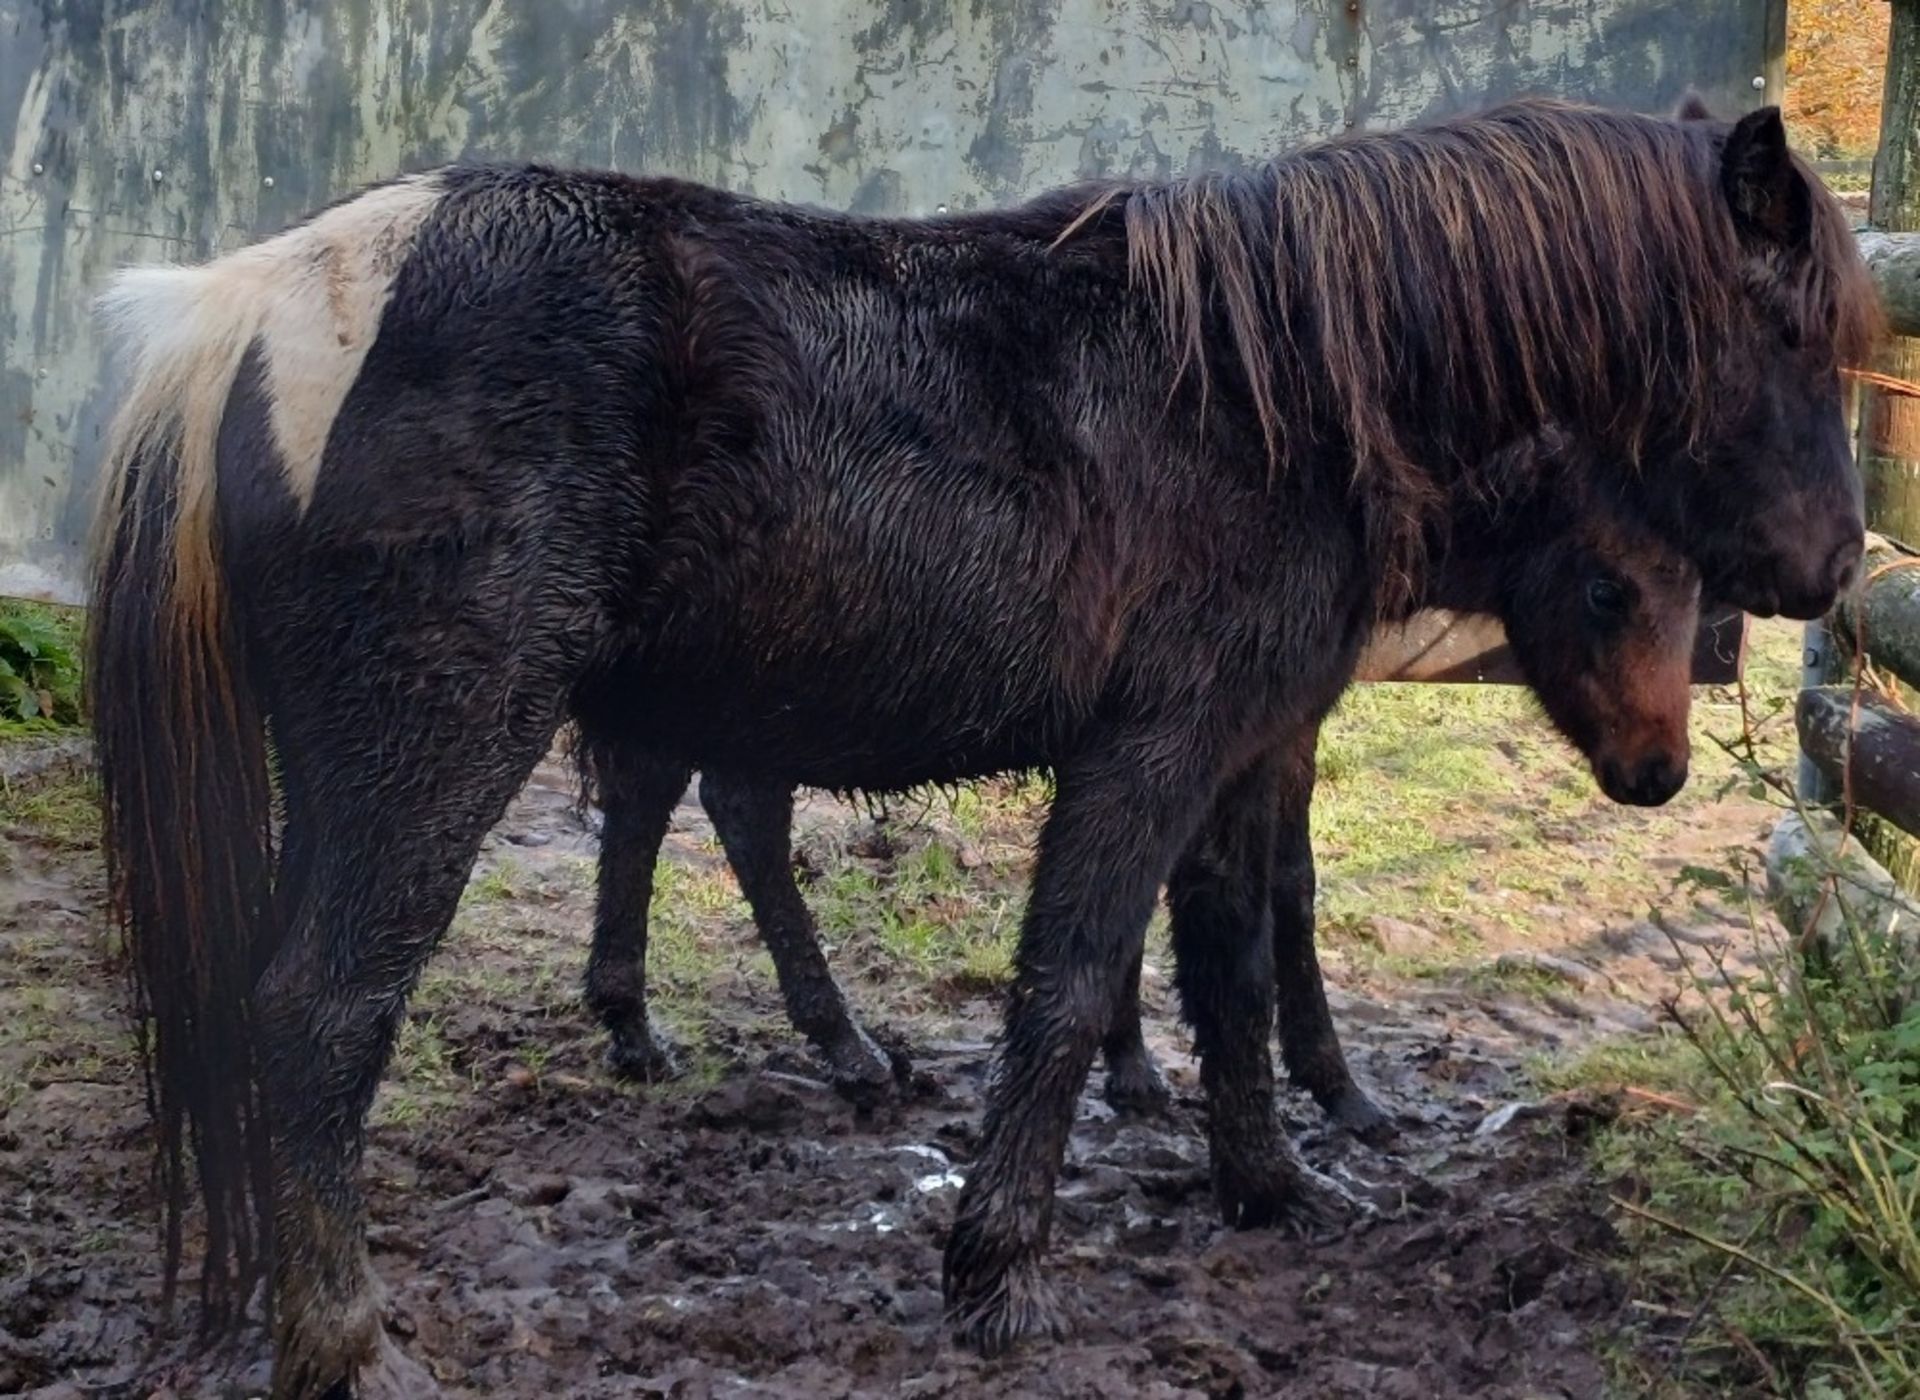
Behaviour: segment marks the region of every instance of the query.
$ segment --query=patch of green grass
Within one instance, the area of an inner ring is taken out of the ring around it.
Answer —
[[[1510,795],[1509,778],[1499,765],[1492,745],[1524,722],[1528,703],[1523,693],[1502,688],[1372,685],[1352,689],[1323,731],[1312,825],[1322,885],[1329,891],[1328,913],[1336,919],[1368,912],[1428,916],[1458,897],[1462,884],[1485,854],[1460,841],[1460,815],[1482,811]]]
[[[1696,691],[1693,789],[1718,792],[1749,786],[1747,769],[1742,760],[1727,752],[1722,741],[1734,740],[1749,728],[1754,742],[1752,759],[1767,769],[1790,774],[1797,757],[1797,737],[1794,729],[1793,704],[1800,688],[1803,624],[1777,619],[1751,621],[1742,687],[1715,687]],[[1745,712],[1740,703],[1744,688]]]
[[[733,928],[751,928],[751,915],[731,871],[723,866],[701,869],[662,860],[656,868],[649,917],[649,986],[660,999],[675,1004],[676,1018],[685,1021],[701,1014],[711,989],[740,945]]]
[[[1572,1055],[1545,1053],[1531,1057],[1526,1066],[1529,1079],[1548,1092],[1587,1090],[1609,1092],[1631,1088],[1642,1089],[1694,1104],[1712,1095],[1712,1086],[1701,1062],[1680,1037],[1670,1035],[1609,1037]]]
[[[1023,836],[1037,825],[1052,797],[1052,783],[1047,775],[1015,774],[963,785],[951,793],[949,805],[957,828],[965,837],[975,842],[1008,835]]]
[[[936,834],[898,851],[890,867],[877,871],[853,861],[831,865],[807,893],[823,937],[832,945],[872,944],[885,964],[911,967],[917,979],[959,995],[982,993],[1004,984],[1011,974],[1011,954],[1019,923],[1023,897],[982,869],[964,870],[952,845]]]
[[[748,909],[730,867],[720,864],[705,868],[683,865],[662,859],[655,867],[651,919],[693,922],[715,918],[733,918],[743,916]]]
[[[520,864],[510,858],[502,858],[492,867],[471,880],[463,892],[461,902],[463,906],[477,906],[507,903],[519,898],[529,888],[529,875]]]
[[[110,1226],[96,1226],[85,1234],[78,1243],[78,1248],[82,1253],[93,1254],[104,1253],[118,1247],[123,1241],[124,1231]]]
[[[438,1015],[416,1010],[401,1023],[389,1064],[372,1109],[371,1120],[376,1126],[407,1127],[426,1122],[449,1109],[474,1087],[468,1078],[458,1072]]]
[[[986,939],[969,941],[961,948],[958,962],[946,973],[945,984],[958,995],[986,995],[1010,983],[1014,974],[1013,957],[1015,939],[1010,932]]]
[[[99,792],[97,780],[91,773],[62,772],[53,776],[20,784],[0,784],[0,828],[16,828],[49,845],[67,849],[88,849],[98,844],[100,829]]]
[[[409,1004],[419,1011],[433,1013],[460,1007],[488,1006],[549,1016],[570,1010],[577,997],[572,985],[580,970],[560,956],[551,938],[536,935],[522,938],[514,929],[476,929],[466,921],[456,925],[462,956],[457,960],[432,962],[426,969]]]
[[[1336,914],[1317,918],[1316,939],[1324,962],[1329,953],[1363,975],[1413,981],[1436,980],[1457,975],[1463,968],[1485,958],[1485,942],[1477,930],[1463,921],[1429,917],[1426,927],[1434,934],[1431,944],[1412,951],[1384,949],[1368,929],[1366,917]]]
[[[1742,734],[1743,715],[1733,688],[1698,688],[1693,694],[1693,771],[1689,786],[1670,806],[1651,813],[1618,808],[1601,794],[1584,758],[1551,731],[1531,694],[1519,686],[1368,685],[1352,688],[1323,731],[1312,821],[1324,923],[1336,926],[1374,913],[1404,918],[1442,934],[1485,923],[1529,931],[1535,918],[1524,897],[1562,903],[1577,891],[1586,903],[1647,899],[1647,860],[1687,827],[1689,811],[1750,784],[1748,768],[1719,743]],[[1799,683],[1799,625],[1768,622],[1751,625],[1746,665],[1746,694],[1759,761],[1787,772],[1794,754],[1791,702]]]
[[[1485,995],[1506,995],[1541,1001],[1551,996],[1566,996],[1570,990],[1566,981],[1538,968],[1512,965],[1503,966],[1497,962],[1483,962],[1466,969],[1460,978],[1465,985]]]
[[[18,982],[0,989],[0,1117],[27,1098],[35,1083],[45,1080],[107,1081],[132,1074],[136,1053],[131,1030],[120,1018],[100,1014],[88,996],[69,987]]]

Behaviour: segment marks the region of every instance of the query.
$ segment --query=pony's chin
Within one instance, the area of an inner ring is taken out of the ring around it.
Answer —
[[[1758,618],[1780,617],[1803,622],[1818,620],[1831,611],[1843,593],[1853,586],[1862,565],[1863,549],[1860,542],[1850,537],[1817,565],[1799,569],[1779,569],[1765,584],[1748,589],[1737,587],[1725,591],[1719,600],[1733,605]]]
[[[1783,615],[1782,601],[1777,589],[1752,590],[1732,589],[1728,590],[1716,590],[1714,596],[1716,602],[1736,607],[1749,616],[1759,619],[1768,619]]]
[[[1779,598],[1776,602],[1774,614],[1755,614],[1761,616],[1778,616],[1795,621],[1809,622],[1821,619],[1829,613],[1838,601],[1839,594],[1836,590],[1822,593]]]

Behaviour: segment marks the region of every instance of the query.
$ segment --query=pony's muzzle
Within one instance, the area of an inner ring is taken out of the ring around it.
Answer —
[[[1660,751],[1633,762],[1622,762],[1606,758],[1596,765],[1596,775],[1604,792],[1613,801],[1628,805],[1653,807],[1663,805],[1680,791],[1687,780],[1689,768],[1688,757],[1684,751],[1678,754]]]
[[[1823,617],[1855,582],[1864,556],[1864,541],[1856,531],[1844,539],[1818,564],[1813,566],[1800,588],[1782,587],[1775,601],[1777,614],[1793,620],[1810,621]]]

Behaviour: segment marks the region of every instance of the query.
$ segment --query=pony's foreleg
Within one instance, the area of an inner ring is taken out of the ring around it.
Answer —
[[[897,1083],[893,1063],[854,1019],[821,951],[814,921],[794,880],[791,862],[792,789],[707,771],[701,777],[700,796],[751,907],[760,933],[772,959],[791,1021],[824,1056],[838,1091],[857,1104],[881,1103],[893,1095]]]
[[[1164,1112],[1170,1104],[1170,1093],[1144,1040],[1140,1012],[1141,955],[1131,963],[1101,1050],[1107,1069],[1103,1095],[1109,1105],[1119,1112],[1153,1116]]]
[[[1217,1201],[1228,1224],[1241,1227],[1287,1226],[1306,1229],[1330,1225],[1345,1217],[1343,1193],[1296,1158],[1276,1120],[1270,1038],[1273,1026],[1273,944],[1270,921],[1274,812],[1273,755],[1267,756],[1223,789],[1212,812],[1169,879],[1168,895],[1179,988],[1185,1015],[1193,1028],[1207,1105],[1212,1172]]]
[[[599,858],[596,917],[585,981],[585,1000],[611,1034],[607,1064],[616,1075],[643,1082],[658,1082],[676,1077],[680,1069],[672,1044],[652,1026],[647,1005],[646,961],[649,911],[656,864],[673,812],[692,776],[687,764],[614,741],[601,742],[588,735],[590,762],[604,817]]]
[[[487,685],[393,685],[391,675],[352,669],[338,691],[314,686],[276,719],[276,738],[285,776],[287,813],[281,888],[288,909],[287,934],[256,986],[263,1085],[272,1137],[275,1184],[275,1400],[431,1394],[431,1381],[402,1357],[383,1329],[381,1292],[368,1261],[359,1173],[367,1113],[420,970],[450,921],[484,835],[537,762],[558,726],[558,703],[515,707],[505,664]],[[371,719],[337,696],[396,692],[397,702]]]
[[[977,1156],[971,1165],[944,1256],[944,1285],[949,1317],[962,1341],[990,1353],[999,1352],[1021,1338],[1062,1328],[1039,1267],[1053,1212],[1054,1188],[1080,1091],[1141,945],[1160,884],[1206,805],[1215,779],[1209,759],[1191,752],[1195,736],[1188,725],[1175,734],[1159,729],[1109,735],[1057,768],[1057,797],[1041,834],[1002,1045]]]
[[[1315,869],[1310,837],[1310,806],[1316,778],[1317,725],[1292,736],[1275,752],[1275,840],[1272,894],[1273,944],[1280,1045],[1291,1081],[1309,1091],[1335,1124],[1371,1142],[1392,1137],[1392,1121],[1353,1080],[1329,1010],[1314,941]]]

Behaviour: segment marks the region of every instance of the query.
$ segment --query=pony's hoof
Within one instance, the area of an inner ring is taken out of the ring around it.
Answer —
[[[1144,1054],[1110,1061],[1103,1091],[1104,1101],[1118,1114],[1148,1118],[1164,1117],[1171,1109],[1172,1095],[1152,1059]]]
[[[1350,1086],[1326,1105],[1327,1116],[1335,1126],[1371,1147],[1382,1148],[1392,1145],[1398,1139],[1398,1129],[1392,1117],[1356,1086]]]
[[[851,1026],[846,1034],[822,1052],[829,1068],[833,1086],[841,1096],[860,1108],[874,1108],[898,1100],[911,1074],[911,1066],[904,1056],[896,1058],[886,1052],[859,1026]]]
[[[428,1371],[404,1352],[383,1330],[375,1332],[372,1344],[349,1345],[342,1336],[328,1339],[335,1344],[289,1346],[274,1370],[271,1394],[274,1400],[435,1400],[443,1394]]]
[[[377,1355],[373,1363],[362,1371],[351,1392],[354,1400],[436,1400],[442,1392],[428,1371],[404,1352],[399,1346],[383,1335]]]
[[[1033,1258],[1020,1258],[997,1273],[966,1281],[948,1280],[947,1316],[955,1342],[988,1358],[1003,1355],[1024,1340],[1034,1338],[1065,1339],[1066,1330],[1056,1301]]]
[[[1337,1236],[1373,1209],[1332,1180],[1300,1161],[1284,1145],[1275,1154],[1224,1161],[1216,1152],[1214,1175],[1215,1197],[1226,1225],[1238,1229],[1277,1229],[1298,1238],[1319,1241]]]
[[[670,1082],[681,1077],[685,1072],[677,1046],[655,1029],[636,1034],[614,1034],[606,1054],[607,1067],[614,1076],[627,1082],[652,1085]]]

